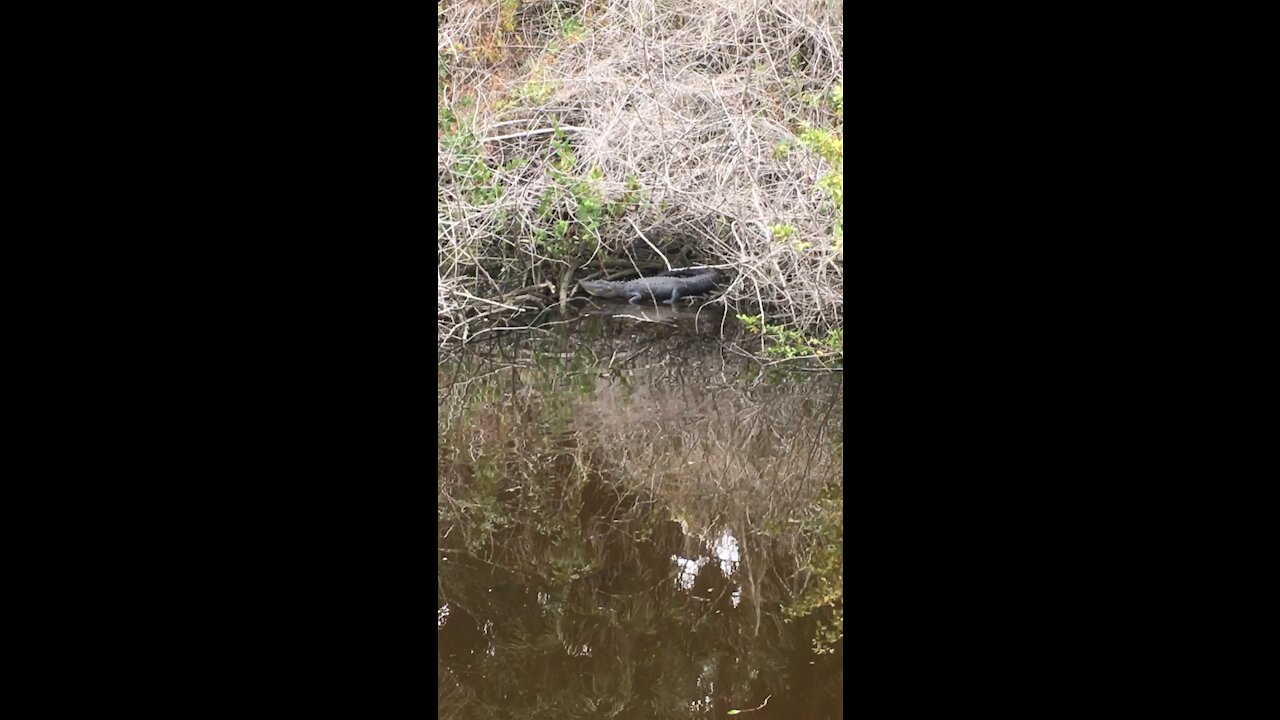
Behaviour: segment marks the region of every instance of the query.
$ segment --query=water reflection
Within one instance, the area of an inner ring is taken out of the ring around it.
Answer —
[[[842,705],[842,378],[838,375],[783,375],[766,373],[714,336],[715,327],[683,309],[670,325],[600,315],[526,335],[502,335],[442,363],[438,386],[438,610],[439,712],[444,718],[701,718],[760,707],[746,717],[839,718]]]

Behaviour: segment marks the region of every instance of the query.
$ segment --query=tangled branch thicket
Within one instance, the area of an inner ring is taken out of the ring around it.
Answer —
[[[523,308],[561,301],[575,280],[687,264],[723,267],[728,289],[721,299],[733,312],[765,316],[764,321],[814,335],[842,327],[843,257],[843,112],[842,5],[836,0],[460,0],[440,3],[438,44],[438,147],[439,341],[459,341],[479,318],[506,320]]]

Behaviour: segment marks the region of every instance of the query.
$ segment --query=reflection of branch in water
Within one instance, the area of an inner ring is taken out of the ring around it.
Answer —
[[[618,365],[624,365],[649,350],[657,344],[656,340],[648,343],[643,347],[636,351],[629,354],[616,364]],[[616,350],[615,352],[615,356],[611,358],[608,367],[612,370],[615,366],[614,360],[616,357]]]
[[[742,710],[731,710],[727,712],[728,715],[732,715],[756,711],[765,707],[772,695],[770,693],[758,707]]]
[[[473,335],[468,336],[472,340],[488,332],[507,331],[536,331],[551,335],[550,331],[548,331],[540,327],[528,326],[496,326],[482,329]]]
[[[617,314],[610,317],[616,318],[626,318],[649,323],[668,325],[675,325],[675,318],[670,318],[662,317],[655,319],[641,316],[626,314]]]
[[[485,373],[471,377],[465,380],[460,380],[449,383],[442,384],[438,384],[438,390],[458,388],[456,389],[464,389],[473,382],[477,382],[491,376],[505,371],[511,369],[512,365],[507,365]],[[520,365],[515,365],[515,367],[527,368],[532,366],[525,364]]]

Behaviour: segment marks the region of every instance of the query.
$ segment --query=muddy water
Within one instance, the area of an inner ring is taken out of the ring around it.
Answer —
[[[614,306],[526,333],[495,333],[456,355],[442,357],[438,385],[438,709],[442,718],[723,718],[734,709],[751,718],[837,718],[842,713],[843,610],[842,374],[777,372],[743,357],[739,346],[750,338],[721,338],[718,317],[688,310],[643,316],[634,307]]]

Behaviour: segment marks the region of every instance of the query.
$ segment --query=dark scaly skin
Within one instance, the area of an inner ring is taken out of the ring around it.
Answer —
[[[642,298],[656,302],[660,300],[665,304],[675,304],[680,298],[709,291],[715,287],[718,277],[716,271],[712,271],[690,277],[680,277],[662,276],[636,279],[629,281],[584,281],[580,283],[583,289],[592,295],[604,298],[625,298],[632,304],[639,305]]]

